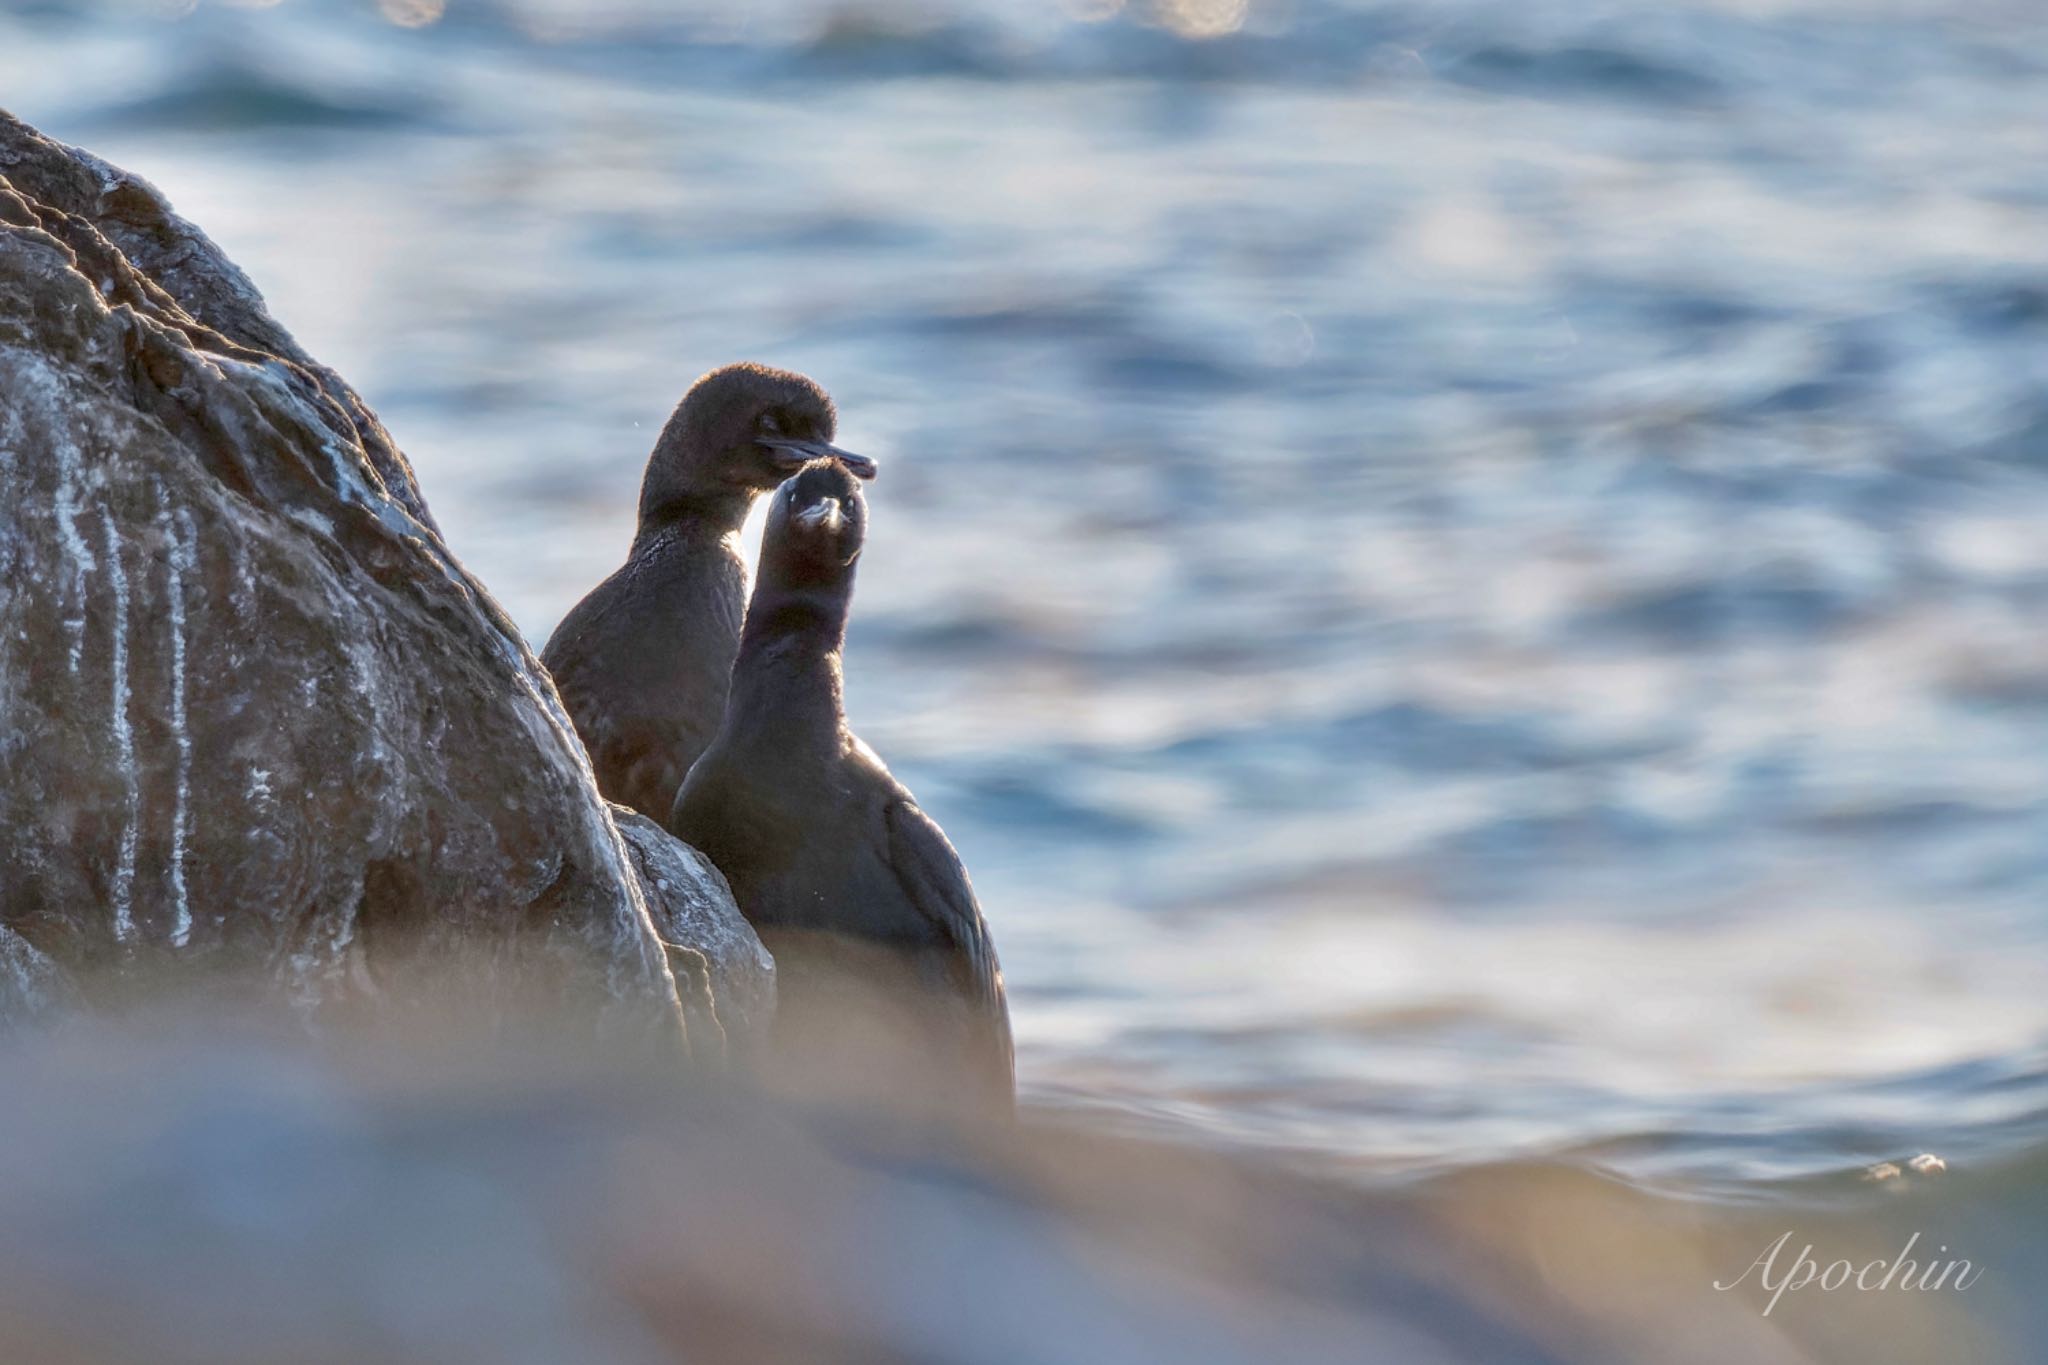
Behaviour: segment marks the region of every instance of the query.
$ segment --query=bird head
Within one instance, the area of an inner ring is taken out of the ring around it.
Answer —
[[[714,370],[694,383],[669,418],[651,456],[642,495],[642,515],[670,500],[716,498],[749,502],[760,492],[771,489],[813,461],[827,460],[863,479],[875,477],[875,462],[833,445],[837,411],[822,387],[803,375],[746,362]]]

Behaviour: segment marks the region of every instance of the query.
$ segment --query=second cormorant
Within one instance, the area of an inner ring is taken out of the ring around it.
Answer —
[[[777,1051],[811,1096],[853,1090],[855,1097],[927,1095],[937,1106],[1008,1109],[1014,1098],[1012,1043],[1001,971],[968,875],[946,835],[845,722],[840,662],[857,558],[864,542],[866,513],[858,485],[841,464],[810,464],[774,495],[722,727],[686,779],[669,823],[673,832],[711,857],[777,961]]]

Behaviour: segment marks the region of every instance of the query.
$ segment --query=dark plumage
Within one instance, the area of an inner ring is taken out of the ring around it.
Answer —
[[[828,1061],[809,1068],[811,1076],[879,1085],[892,1068],[915,1084],[1008,1107],[1014,1094],[1011,1034],[999,965],[967,873],[943,832],[845,723],[839,660],[866,516],[858,485],[840,465],[818,462],[785,484],[772,503],[723,725],[686,779],[670,821],[672,831],[707,854],[726,876],[740,907],[774,953],[778,970],[778,1037],[788,1052]]]
[[[674,410],[655,444],[643,479],[636,535],[625,564],[570,610],[541,654],[591,758],[601,793],[658,821],[666,820],[684,775],[718,728],[739,636],[747,584],[736,538],[755,500],[808,461],[828,456],[871,478],[873,463],[832,446],[837,416],[828,395],[804,375],[743,363],[699,378]]]

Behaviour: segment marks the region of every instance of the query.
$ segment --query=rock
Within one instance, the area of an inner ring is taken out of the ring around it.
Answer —
[[[205,234],[176,214],[152,185],[81,150],[52,142],[0,109],[0,173],[22,197],[65,217],[53,230],[86,257],[110,302],[148,303],[164,311],[180,311],[259,361],[267,356],[283,359],[312,379],[319,396],[338,406],[383,490],[417,522],[439,535],[406,459],[367,406],[341,378],[312,359],[269,314],[257,289]],[[104,243],[125,259],[135,278],[102,258],[98,243]],[[141,300],[120,296],[131,285]]]
[[[0,923],[0,1031],[42,1021],[73,1002],[62,975],[50,960],[17,934]]]
[[[1084,1131],[1080,1112],[980,1130],[934,1131],[767,1103],[735,1086],[663,1084],[662,1074],[409,1038],[399,1057],[204,1021],[152,1018],[0,1042],[0,1361],[92,1365],[651,1365],[918,1361],[946,1365],[1172,1362],[1176,1365],[1784,1365],[2042,1361],[2042,1325],[2032,1273],[2048,1204],[2048,1160],[2017,1154],[1914,1194],[1724,1200],[1657,1190],[1553,1158],[1335,1181],[1300,1171],[1301,1154],[1236,1154]],[[1889,1263],[1913,1237],[1917,1265],[1968,1257],[1982,1283],[1926,1292],[1792,1291],[1775,1308],[1752,1263],[1794,1228],[1773,1282],[1799,1282],[1790,1261],[1810,1241],[1810,1265]]]
[[[678,981],[694,1049],[708,1036],[736,1046],[761,1039],[775,1008],[774,959],[736,907],[725,878],[704,854],[680,841],[638,811],[613,803],[609,809],[631,855],[653,922]]]
[[[444,546],[403,457],[359,397],[294,345],[241,273],[149,186],[0,113],[0,1017],[72,993],[99,1005],[157,988],[229,983],[293,1002],[306,1018],[411,1004],[469,1008],[485,1023],[537,1005],[608,1041],[680,1048],[685,1028],[673,977],[630,858],[549,680],[501,610]],[[745,921],[700,878],[664,916],[707,937],[707,987],[716,991]],[[751,965],[738,997],[759,992]]]
[[[1428,1365],[1559,1361],[1513,1328],[1487,1323],[1485,1310],[1356,1253],[1365,1236],[1332,1237],[1326,1190],[1270,1196],[1215,1162],[1048,1137],[1025,1155],[881,1129],[835,1132],[722,1087],[675,1087],[509,1058],[480,1075],[425,1048],[400,1075],[330,1067],[289,1048],[189,1036],[153,1021],[149,1037],[95,1035],[0,1051],[0,1140],[0,1361],[124,1365],[231,1365],[374,1361],[387,1365],[652,1365],[674,1362],[924,1361],[977,1365],[1169,1360],[1181,1365],[1345,1365],[1366,1359]]]

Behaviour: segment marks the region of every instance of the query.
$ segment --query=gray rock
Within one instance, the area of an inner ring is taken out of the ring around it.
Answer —
[[[43,1021],[73,1002],[62,974],[50,960],[17,934],[0,923],[0,1030]]]
[[[1340,1183],[1296,1173],[1297,1157],[1207,1152],[1181,1141],[1116,1139],[1042,1113],[1020,1124],[943,1131],[767,1103],[735,1086],[664,1084],[665,1073],[528,1049],[440,1048],[431,1033],[362,1052],[212,1015],[81,1026],[0,1043],[0,1360],[12,1365],[720,1365],[921,1362],[925,1365],[1782,1365],[2042,1361],[2042,1330],[2029,1250],[2038,1244],[2048,1167],[2040,1155],[1952,1170],[1919,1195],[1889,1184],[1734,1202],[1659,1192],[1552,1159]],[[1817,1262],[1890,1260],[1917,1232],[1919,1265],[1942,1247],[1982,1268],[1970,1291],[1792,1293],[1767,1317],[1770,1293],[1743,1272],[1790,1226]]]
[[[451,1059],[425,1039],[400,1062],[336,1067],[302,1049],[150,1019],[146,1036],[86,1029],[56,1045],[35,1037],[1,1051],[0,1221],[0,1361],[112,1364],[660,1365],[664,1362],[923,1362],[971,1365],[1173,1362],[1177,1365],[1532,1364],[1629,1358],[1581,1351],[1553,1356],[1461,1296],[1454,1280],[1424,1281],[1404,1264],[1421,1256],[1411,1219],[1335,1218],[1331,1191],[1264,1188],[1211,1158],[1063,1138],[988,1134],[989,1147],[936,1134],[819,1123],[720,1086],[672,1087],[651,1076],[528,1056]],[[1394,1254],[1373,1253],[1373,1237],[1402,1238]]]
[[[0,172],[20,195],[65,218],[54,230],[96,267],[92,273],[114,303],[131,287],[160,310],[180,312],[238,348],[287,361],[314,381],[320,399],[335,405],[382,489],[418,523],[439,534],[405,458],[369,408],[340,377],[311,358],[269,314],[262,297],[250,280],[203,232],[179,216],[151,184],[80,149],[56,143],[0,110]],[[113,249],[132,267],[136,279],[100,260],[94,237]]]
[[[740,1049],[763,1038],[775,1007],[775,969],[771,955],[736,906],[724,877],[707,857],[632,809],[613,803],[609,809],[631,855],[655,928],[664,945],[680,991],[695,1053],[703,1054],[710,1038]]]
[[[598,1037],[673,1050],[684,1042],[675,984],[629,856],[549,680],[501,610],[442,544],[404,459],[358,397],[296,348],[240,272],[147,185],[0,114],[0,933],[0,993],[47,1001],[68,990],[95,1004],[202,982],[290,1000],[307,1018],[421,1005],[490,1022],[542,1003],[553,1018],[589,1021]],[[676,925],[713,930],[707,986],[715,991],[736,911],[694,883]]]

